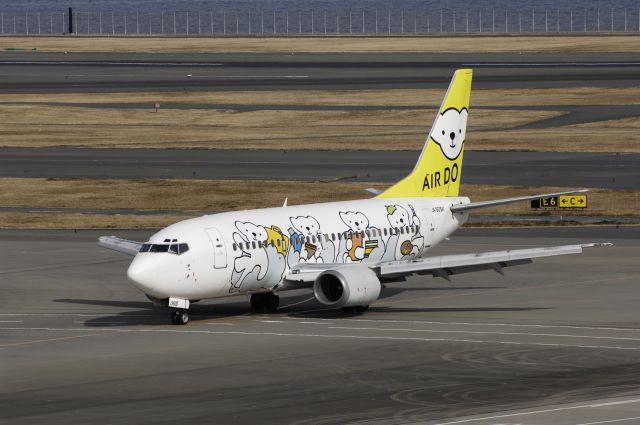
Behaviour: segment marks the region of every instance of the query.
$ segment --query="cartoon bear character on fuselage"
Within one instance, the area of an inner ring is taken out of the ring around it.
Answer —
[[[349,228],[346,241],[341,241],[341,247],[339,252],[342,252],[342,257],[336,260],[347,263],[350,262],[359,262],[366,258],[373,260],[378,260],[382,257],[384,250],[384,245],[379,237],[374,235],[379,235],[378,231],[375,227],[371,227],[369,220],[365,214],[361,212],[346,211],[339,213],[340,218]]]
[[[420,253],[424,247],[424,239],[420,232],[420,221],[411,205],[412,215],[401,205],[390,205],[385,208],[387,208],[387,218],[394,233],[390,236],[387,242],[387,247],[384,258],[386,260],[405,260],[415,258],[420,255]],[[415,232],[411,233],[406,231],[407,227],[416,226]]]
[[[346,212],[340,212],[339,215],[341,219],[349,228],[345,245],[346,252],[343,253],[342,260],[344,262],[359,262],[363,260],[365,256],[364,238],[363,236],[365,229],[367,229],[369,225],[369,220],[363,213],[348,211]]]
[[[267,232],[264,227],[253,223],[247,222],[236,221],[235,226],[238,231],[233,233],[233,240],[240,249],[241,254],[234,261],[234,267],[231,281],[232,285],[230,292],[240,291],[242,286],[245,284],[252,286],[264,278],[268,270],[269,261],[267,251],[261,246],[267,239]]]
[[[321,263],[325,262],[322,255],[324,247],[320,235],[320,227],[319,222],[313,217],[307,216],[290,217],[293,229],[298,236],[304,238],[304,242],[295,248],[293,242],[291,247],[294,253],[298,254],[299,258],[292,260],[302,263]],[[291,257],[288,263],[292,266]],[[315,240],[315,242],[312,241],[312,236]]]

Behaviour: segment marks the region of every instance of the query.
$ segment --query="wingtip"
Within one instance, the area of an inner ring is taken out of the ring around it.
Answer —
[[[603,243],[598,243],[582,244],[581,247],[583,248],[602,247],[611,247],[615,244],[608,242],[601,242]]]

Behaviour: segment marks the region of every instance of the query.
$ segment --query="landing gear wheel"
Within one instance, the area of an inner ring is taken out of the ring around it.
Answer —
[[[266,296],[267,302],[267,311],[272,312],[278,311],[277,310],[279,306],[279,297],[277,294],[273,293],[267,293],[267,298]]]
[[[250,300],[251,307],[254,312],[275,312],[279,305],[279,296],[272,292],[264,293],[252,294]]]
[[[177,325],[186,325],[189,321],[189,316],[187,311],[185,310],[174,310],[171,315],[171,320],[172,324]]]

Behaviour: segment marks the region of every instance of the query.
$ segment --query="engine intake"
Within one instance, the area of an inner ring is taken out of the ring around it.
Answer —
[[[314,283],[313,289],[315,298],[324,305],[338,308],[345,307],[366,306],[378,299],[381,288],[380,282],[377,276],[372,270],[365,266],[345,266],[331,270],[327,270],[319,274]]]

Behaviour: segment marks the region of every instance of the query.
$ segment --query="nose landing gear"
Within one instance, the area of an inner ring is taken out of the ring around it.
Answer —
[[[253,312],[275,312],[279,305],[279,296],[271,291],[266,293],[262,293],[252,294],[250,300],[251,307]]]
[[[172,324],[177,325],[184,325],[188,324],[189,320],[189,316],[187,310],[177,309],[171,313],[171,320]]]

